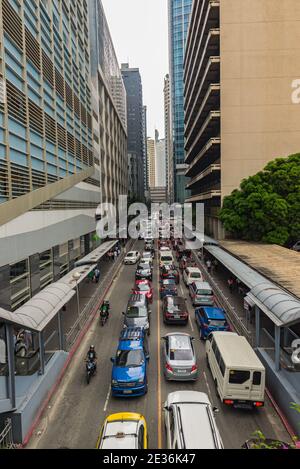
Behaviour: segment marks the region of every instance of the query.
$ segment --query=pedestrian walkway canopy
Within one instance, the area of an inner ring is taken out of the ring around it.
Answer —
[[[56,282],[47,287],[36,295],[24,305],[14,312],[10,312],[0,308],[0,321],[11,324],[18,327],[35,332],[42,332],[50,322],[54,318],[64,305],[68,303],[75,294],[73,287],[61,282]]]
[[[14,312],[7,311],[0,308],[0,322],[8,323],[21,328],[35,332],[42,332],[51,321],[58,313],[71,299],[76,294],[75,290],[76,282],[80,282],[85,279],[90,272],[95,268],[99,259],[105,255],[119,241],[110,241],[103,244],[79,262],[84,265],[71,271],[57,282],[50,285],[38,293],[25,304]],[[77,280],[74,274],[79,274]]]
[[[273,323],[280,327],[286,327],[294,324],[300,322],[300,301],[278,287],[269,282],[263,282],[265,283],[259,284],[248,293],[248,297],[271,319]]]

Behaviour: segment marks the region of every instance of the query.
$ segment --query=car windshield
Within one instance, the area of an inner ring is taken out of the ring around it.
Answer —
[[[139,286],[138,284],[138,290],[143,292],[147,292],[150,291],[150,287],[148,285],[144,284],[140,284]]]
[[[176,349],[171,349],[170,352],[170,360],[175,361],[180,361],[191,360],[193,359],[193,355],[191,350],[189,349],[182,349],[174,350]]]
[[[127,312],[126,314],[127,318],[138,318],[147,317],[147,310],[145,307],[141,306],[130,306],[129,308],[128,306]]]
[[[199,289],[197,291],[197,295],[205,295],[209,296],[213,295],[212,291],[211,290],[207,290]]]
[[[142,351],[143,350],[128,350],[124,351],[118,350],[115,365],[119,367],[138,367],[144,364],[144,355]]]
[[[172,261],[173,260],[172,256],[162,256],[161,259],[163,262],[166,261]]]
[[[168,279],[163,281],[163,285],[167,286],[174,285],[176,284],[175,280],[171,279]]]
[[[131,252],[127,254],[127,257],[134,257],[135,255],[135,253]]]
[[[192,278],[198,279],[201,278],[201,273],[199,272],[192,272],[190,275],[191,279]]]
[[[226,321],[225,320],[221,320],[215,319],[213,320],[209,320],[208,322],[210,326],[223,327],[226,325]]]

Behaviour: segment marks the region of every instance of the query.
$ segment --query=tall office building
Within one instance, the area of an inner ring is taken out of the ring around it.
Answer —
[[[170,80],[169,75],[166,75],[164,82],[164,105],[165,127],[165,146],[166,168],[166,179],[167,195],[167,199],[169,204],[174,204],[174,164],[173,153],[172,130],[172,125],[171,102],[171,97]]]
[[[155,145],[155,140],[148,137],[147,142],[147,156],[148,176],[148,184],[149,188],[151,188],[155,187],[156,183],[156,166]]]
[[[147,199],[148,189],[149,189],[148,182],[148,175],[147,154],[147,106],[144,105],[143,108],[143,155],[144,175],[144,190],[145,196]]]
[[[237,8],[235,0],[194,0],[185,59],[185,127],[187,175],[191,178],[188,188],[192,190],[189,202],[204,202],[206,215],[206,231],[219,238],[225,235],[217,217],[223,198],[239,187],[243,179],[261,170],[271,159],[299,152],[300,132],[300,106],[292,103],[293,81],[299,76],[300,42],[295,40],[299,30],[300,22],[299,1],[291,0],[287,3],[279,0],[244,0],[242,8]]]
[[[173,148],[174,170],[175,198],[175,202],[183,203],[186,197],[186,192],[185,188],[186,184],[185,169],[186,171],[184,144],[184,107],[183,84],[183,67],[185,46],[190,14],[192,6],[193,0],[168,0],[169,22],[169,49],[170,71],[172,117],[173,127]]]
[[[155,136],[155,158],[156,162],[155,164],[156,168],[155,181],[155,186],[158,187],[165,187],[166,189],[166,164],[165,143],[165,139],[159,139],[159,133],[156,129]]]
[[[101,175],[101,188],[102,202],[108,202],[116,205],[119,195],[127,195],[128,189],[127,123],[126,100],[126,93],[118,62],[101,0],[89,0],[88,4],[89,14],[90,42],[92,94],[93,118],[94,146],[97,168]]]
[[[93,156],[92,114],[91,99],[89,37],[87,2],[83,0],[68,2],[55,0],[28,1],[0,0],[0,78],[6,89],[0,106],[0,306],[13,311],[27,301],[41,289],[60,278],[74,266],[74,262],[98,244],[93,235],[95,231],[95,210],[100,200],[100,180],[97,155]]]
[[[143,201],[145,196],[144,181],[144,120],[143,97],[142,84],[140,72],[138,68],[130,68],[128,64],[122,64],[121,71],[125,86],[127,95],[127,116],[128,138],[128,152],[131,156],[131,161],[130,170],[137,175],[129,175],[133,185],[129,187],[129,194],[133,200]]]

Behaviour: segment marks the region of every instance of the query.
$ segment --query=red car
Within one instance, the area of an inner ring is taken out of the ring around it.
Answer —
[[[150,281],[148,280],[137,280],[134,288],[133,291],[134,294],[141,294],[145,295],[149,303],[152,303],[153,299],[153,289]]]

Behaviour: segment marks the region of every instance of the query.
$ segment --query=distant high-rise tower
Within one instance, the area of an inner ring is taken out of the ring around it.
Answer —
[[[165,147],[166,169],[166,176],[167,198],[169,203],[172,204],[174,201],[174,166],[173,153],[172,130],[171,100],[170,79],[169,75],[166,75],[164,82],[164,99],[165,131]]]
[[[151,188],[155,187],[156,175],[156,164],[155,159],[156,161],[155,154],[155,140],[148,137],[147,142],[147,155],[148,175],[148,182],[149,188]]]
[[[129,187],[129,196],[143,202],[145,196],[144,181],[144,120],[143,97],[142,84],[140,72],[138,68],[130,68],[128,64],[122,64],[121,71],[127,94],[127,120],[128,142],[128,154],[135,157],[130,160],[135,163],[129,166],[129,169],[133,171],[136,175],[136,177],[132,177],[133,186]]]
[[[175,202],[184,202],[186,195],[185,189],[186,181],[185,173],[186,167],[184,163],[185,158],[184,143],[184,96],[183,73],[184,53],[189,21],[193,0],[168,0],[169,18],[169,50],[170,72],[171,99],[173,130],[173,151],[175,179]]]
[[[166,187],[166,164],[165,143],[165,139],[159,139],[159,133],[160,132],[156,131],[155,138],[155,157],[156,165],[155,186],[158,187]]]

